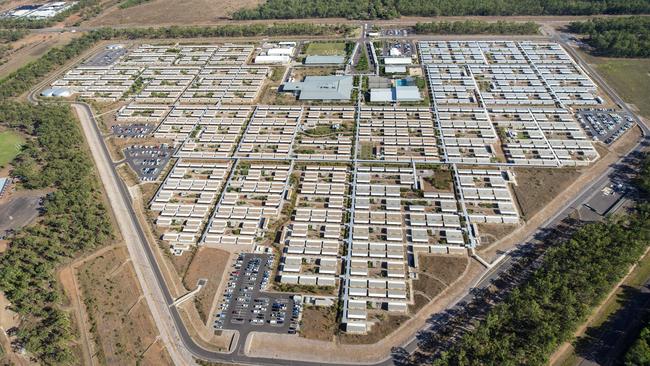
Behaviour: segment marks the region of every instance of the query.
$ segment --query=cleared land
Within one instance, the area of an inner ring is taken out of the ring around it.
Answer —
[[[548,169],[515,168],[514,170],[518,184],[513,187],[523,218],[528,220],[548,204],[551,200],[575,181],[581,172],[574,168]]]
[[[75,37],[79,36],[82,33],[76,33],[67,32],[63,33],[49,33],[45,34],[37,33],[31,34],[20,40],[12,43],[12,50],[5,55],[4,62],[0,66],[0,77],[4,77],[14,71],[28,63],[37,59],[42,56],[53,47],[63,46],[69,42]]]
[[[331,55],[346,56],[346,44],[342,42],[313,42],[309,43],[304,53],[307,55]]]
[[[20,150],[20,146],[24,143],[24,139],[18,133],[11,131],[0,132],[0,167],[4,167],[4,166],[13,160]]]
[[[128,258],[126,248],[121,247],[109,251],[83,264],[78,271],[78,281],[98,348],[98,357],[102,364],[116,365],[121,364],[129,364],[172,365],[171,359],[158,343],[156,327],[136,281],[133,267]]]
[[[335,337],[338,326],[336,319],[336,309],[334,306],[328,307],[306,306],[303,311],[300,335],[304,338],[327,341],[331,341]]]
[[[477,225],[482,245],[488,245],[493,243],[503,238],[508,235],[519,227],[519,225],[511,224],[494,224],[482,223]]]
[[[195,254],[188,268],[183,281],[185,287],[189,290],[195,289],[199,279],[208,279],[207,283],[199,293],[194,298],[194,303],[201,318],[205,322],[207,322],[214,299],[228,264],[230,253],[224,250],[202,247],[201,246]]]
[[[426,255],[420,255],[419,260],[419,264],[420,272],[437,279],[447,285],[449,285],[459,278],[463,273],[468,264],[469,261],[467,256],[462,256]]]
[[[189,25],[204,24],[227,18],[236,10],[254,7],[262,2],[261,0],[249,0],[237,1],[229,0],[223,1],[201,0],[154,0],[143,4],[125,9],[121,9],[117,6],[113,7],[94,19],[89,21],[86,25],[95,26],[138,25]]]

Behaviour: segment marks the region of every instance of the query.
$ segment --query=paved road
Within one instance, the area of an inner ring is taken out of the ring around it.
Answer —
[[[174,300],[166,286],[164,279],[133,210],[128,192],[111,163],[110,155],[104,144],[89,107],[84,104],[74,104],[75,108],[79,113],[83,128],[111,204],[116,214],[118,225],[124,236],[146,298],[162,337],[175,363],[180,365],[193,363],[192,356],[211,361],[258,365],[321,365],[325,363],[249,357],[239,352],[229,354],[209,351],[196,344],[190,336],[175,307],[171,306]],[[606,184],[610,183],[610,176],[616,167],[610,167],[603,175],[584,188],[576,198],[565,205],[564,209],[539,228],[542,229],[553,227],[575,209],[587,201]],[[512,266],[513,252],[494,267],[486,275],[475,287],[479,289],[487,287],[491,281],[499,276]],[[417,349],[417,339],[415,336],[402,347],[411,353]],[[471,301],[474,296],[472,291],[458,300],[455,304]],[[393,365],[392,359],[388,358],[378,365]],[[638,123],[646,134],[650,131],[644,124]],[[639,151],[642,145],[638,143],[632,151]],[[599,79],[592,70],[591,76],[598,81]],[[612,91],[606,84],[602,84],[605,90]],[[613,100],[621,100],[614,93]],[[519,250],[525,250],[525,245],[521,245]],[[582,67],[590,71],[587,64]],[[430,329],[431,325],[427,325],[424,330]]]

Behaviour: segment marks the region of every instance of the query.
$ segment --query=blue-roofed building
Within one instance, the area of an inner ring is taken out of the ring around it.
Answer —
[[[335,101],[345,101],[350,100],[353,87],[353,76],[343,75],[341,76],[308,76],[301,82],[291,82],[282,84],[282,90],[286,92],[292,92],[297,95],[299,100],[312,100]]]

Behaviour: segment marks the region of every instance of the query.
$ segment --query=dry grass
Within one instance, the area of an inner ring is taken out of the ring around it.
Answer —
[[[159,183],[149,182],[145,182],[140,184],[140,189],[143,203],[148,204],[153,198],[159,187]]]
[[[430,299],[434,298],[444,290],[447,286],[446,284],[435,278],[426,274],[420,273],[418,280],[413,281],[413,290],[421,293],[425,295]]]
[[[124,181],[127,186],[131,187],[136,185],[140,182],[136,172],[135,173],[131,167],[128,164],[124,163],[118,166],[116,170],[120,176],[120,178]]]
[[[409,305],[408,309],[411,314],[415,314],[418,312],[426,305],[430,302],[429,298],[428,298],[422,294],[418,293],[415,293],[413,297],[414,299],[414,303],[413,305]]]
[[[184,278],[185,275],[192,261],[194,255],[196,251],[192,250],[190,251],[184,251],[182,255],[178,256],[174,255],[170,255],[171,261],[172,264],[177,273],[180,278]]]
[[[563,191],[577,179],[581,172],[574,168],[515,168],[514,171],[516,175],[517,185],[513,187],[523,218],[528,220],[548,204],[556,196]]]
[[[326,307],[308,306],[304,308],[302,318],[300,330],[300,334],[303,338],[327,341],[331,341],[337,332],[336,311],[336,307]]]
[[[98,357],[102,364],[116,365],[121,364],[136,364],[142,357],[146,358],[154,357],[157,365],[170,364],[164,362],[170,358],[164,355],[160,351],[147,357],[147,349],[156,341],[157,330],[137,282],[132,264],[127,261],[128,255],[124,246],[106,252],[79,267],[78,276],[78,281],[98,348]]]
[[[419,259],[419,268],[420,272],[428,276],[436,279],[448,286],[459,278],[464,272],[469,262],[467,256],[437,255],[428,255],[420,254]]]
[[[197,251],[192,260],[183,279],[184,286],[189,290],[193,290],[196,286],[198,280],[202,278],[207,279],[207,283],[199,293],[194,298],[194,302],[200,317],[205,323],[208,320],[212,304],[228,264],[230,253],[224,250],[201,247]]]
[[[53,47],[61,46],[66,44],[82,33],[73,33],[67,32],[65,33],[34,33],[18,41],[12,43],[12,50],[6,54],[6,56],[3,61],[7,61],[0,65],[0,78],[5,76],[23,66],[27,63],[36,60],[42,56]]]
[[[235,11],[244,8],[252,8],[263,2],[259,0],[247,0],[239,1],[227,0],[223,1],[203,0],[153,0],[144,4],[124,9],[117,7],[109,9],[99,16],[89,21],[84,25],[101,26],[113,26],[118,25],[159,26],[172,24],[195,25],[212,23],[219,19],[227,18]]]
[[[480,238],[481,245],[489,245],[503,238],[512,232],[520,226],[516,224],[499,224],[481,223],[477,225]]]

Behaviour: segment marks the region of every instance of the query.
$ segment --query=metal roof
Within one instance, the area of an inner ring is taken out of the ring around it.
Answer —
[[[347,76],[307,76],[303,82],[283,83],[283,91],[291,91],[299,93],[299,100],[350,100],[353,84],[353,77]]]
[[[397,86],[393,88],[374,88],[370,90],[370,98],[371,102],[383,102],[418,101],[422,100],[419,90],[417,86]]]
[[[385,68],[385,72],[388,73],[406,73],[406,66],[386,66]]]
[[[397,101],[419,101],[422,99],[419,90],[417,86],[395,86],[395,96]]]
[[[307,64],[342,64],[346,61],[344,56],[323,56],[315,55],[313,56],[307,56],[305,59],[304,63]]]

